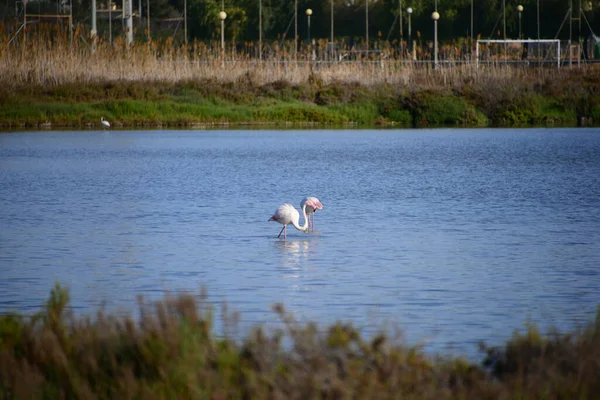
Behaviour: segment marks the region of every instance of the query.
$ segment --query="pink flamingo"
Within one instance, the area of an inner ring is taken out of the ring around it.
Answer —
[[[309,219],[309,228],[314,230],[314,213],[318,210],[323,209],[323,206],[319,199],[315,197],[305,197],[301,203],[301,207],[304,207],[306,204],[306,212]]]
[[[294,206],[288,203],[285,203],[278,208],[273,215],[269,220],[278,222],[284,225],[278,236],[278,239],[283,231],[284,235],[284,239],[286,239],[287,224],[291,224],[298,230],[306,232],[308,229],[308,221],[306,211],[306,205],[302,206],[302,210],[304,218],[304,225],[302,226],[299,225],[299,213],[294,207]]]

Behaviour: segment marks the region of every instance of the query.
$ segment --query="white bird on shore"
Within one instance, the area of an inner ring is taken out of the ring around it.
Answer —
[[[299,213],[294,207],[294,206],[288,203],[285,203],[278,208],[273,215],[269,220],[278,222],[284,225],[279,234],[278,239],[283,231],[284,239],[286,239],[287,225],[291,224],[298,230],[306,232],[308,229],[308,221],[306,211],[306,205],[302,206],[302,210],[304,218],[304,225],[302,226],[299,225]]]
[[[111,124],[107,121],[103,118],[105,117],[101,117],[101,123],[104,128],[110,128],[111,126]]]
[[[302,201],[300,205],[302,207],[306,206],[306,212],[309,219],[309,228],[314,230],[314,213],[318,210],[323,209],[323,206],[319,199],[315,197],[305,197]]]

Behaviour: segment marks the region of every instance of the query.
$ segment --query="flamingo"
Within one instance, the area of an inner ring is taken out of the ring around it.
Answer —
[[[304,225],[302,226],[299,225],[299,213],[294,207],[294,206],[288,203],[280,205],[269,220],[278,222],[284,225],[278,236],[278,239],[283,231],[284,235],[284,239],[286,239],[287,225],[291,224],[298,230],[306,232],[308,229],[308,221],[306,211],[306,205],[302,206],[302,211],[304,218]]]
[[[302,201],[300,206],[303,207],[306,205],[306,212],[309,219],[309,228],[314,229],[314,213],[318,210],[323,209],[323,206],[319,199],[315,197],[305,197]],[[311,214],[312,216],[312,222],[311,219]]]
[[[101,123],[104,128],[110,128],[111,125],[110,122],[106,121],[103,116],[102,118],[101,116]]]

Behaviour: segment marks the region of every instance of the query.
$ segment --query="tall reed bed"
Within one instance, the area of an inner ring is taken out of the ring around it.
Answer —
[[[223,51],[219,42],[195,42],[185,46],[175,45],[171,39],[151,42],[135,42],[132,47],[125,44],[121,35],[110,44],[97,37],[92,43],[88,33],[80,26],[75,29],[72,41],[68,30],[62,25],[40,24],[28,31],[19,33],[9,46],[8,42],[14,32],[9,33],[5,25],[0,26],[0,82],[5,86],[40,85],[44,86],[111,81],[151,81],[174,82],[204,79],[213,79],[225,82],[237,82],[242,76],[250,77],[259,85],[280,81],[299,84],[317,75],[319,83],[328,84],[334,81],[367,85],[389,84],[414,89],[423,87],[432,89],[460,87],[464,85],[489,81],[514,82],[538,82],[548,79],[560,79],[561,71],[554,68],[535,68],[509,67],[499,64],[477,68],[474,64],[465,62],[461,52],[435,70],[429,61],[414,61],[398,50],[397,43],[379,42],[375,52],[367,53],[356,51],[356,47],[342,47],[330,53],[326,40],[315,41],[314,45],[303,45],[294,53],[289,41],[265,42],[260,59],[256,43],[245,43],[234,47],[229,42]],[[451,55],[455,46],[449,45],[443,51]]]

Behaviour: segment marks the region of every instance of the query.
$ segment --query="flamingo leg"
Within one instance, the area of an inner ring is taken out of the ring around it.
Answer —
[[[286,226],[285,224],[279,233],[278,238],[280,237],[282,232],[284,232],[285,228],[286,228]],[[285,233],[284,233],[284,237],[285,237]]]

